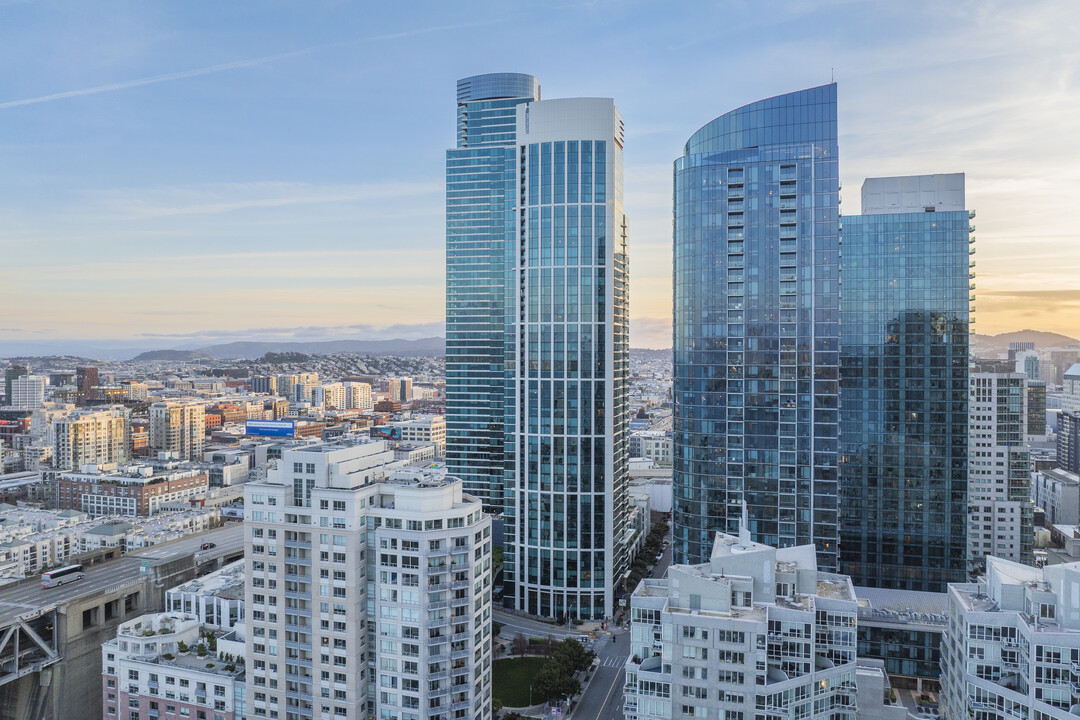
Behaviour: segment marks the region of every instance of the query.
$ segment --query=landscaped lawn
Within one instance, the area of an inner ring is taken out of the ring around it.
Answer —
[[[494,661],[493,676],[493,697],[501,700],[504,706],[511,707],[522,707],[530,705],[530,684],[547,659],[538,657],[525,657],[523,658],[505,658]]]

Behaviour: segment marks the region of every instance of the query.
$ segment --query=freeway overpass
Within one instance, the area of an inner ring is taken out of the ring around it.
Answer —
[[[118,559],[96,565],[87,565],[84,580],[51,588],[41,588],[38,577],[0,588],[0,720],[82,719],[100,717],[101,671],[100,643],[113,637],[119,623],[145,613],[164,609],[164,590],[243,556],[244,526],[233,525],[147,548],[138,548]],[[210,542],[216,546],[203,552],[200,545]]]

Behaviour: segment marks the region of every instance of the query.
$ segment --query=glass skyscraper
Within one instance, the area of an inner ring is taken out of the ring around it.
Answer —
[[[830,84],[763,100],[732,111],[705,125],[690,138],[674,169],[674,431],[673,435],[674,563],[707,563],[716,530],[736,535],[744,502],[753,539],[779,548],[816,542],[820,568],[837,567],[837,496],[839,333],[839,186],[837,156],[836,85]]]
[[[461,478],[466,492],[480,498],[486,510],[501,511],[503,502],[503,438],[507,307],[506,286],[507,263],[513,258],[514,205],[517,189],[516,106],[541,98],[537,78],[525,74],[503,73],[464,78],[457,84],[457,147],[446,152],[446,461],[450,472]]]
[[[459,110],[459,145],[464,137],[470,149],[449,150],[447,164],[448,465],[471,484],[466,487],[505,513],[504,603],[536,615],[604,618],[613,608],[613,589],[626,565],[628,380],[628,310],[627,221],[622,208],[622,121],[612,100],[589,98],[540,101],[524,95],[517,76],[489,75],[466,79],[458,94],[471,114],[463,121]],[[468,135],[475,131],[490,139],[491,145],[474,148]]]
[[[966,546],[968,459],[969,308],[970,278],[969,212],[964,207],[963,174],[868,179],[862,189],[862,215],[844,217],[842,242],[841,355],[841,504],[840,569],[858,585],[926,591],[945,592],[947,583],[966,580]]]

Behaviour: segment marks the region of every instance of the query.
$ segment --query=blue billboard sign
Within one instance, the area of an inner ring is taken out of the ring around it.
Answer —
[[[396,426],[377,426],[372,428],[370,433],[372,438],[378,438],[396,441],[400,441],[402,438],[402,431],[400,427]]]
[[[251,436],[286,437],[295,437],[295,422],[291,420],[285,421],[247,420],[245,428],[245,434]]]

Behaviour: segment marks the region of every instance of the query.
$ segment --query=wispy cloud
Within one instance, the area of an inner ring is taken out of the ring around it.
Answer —
[[[444,190],[442,182],[391,182],[322,185],[288,182],[220,183],[188,187],[166,187],[147,190],[135,189],[119,189],[95,193],[99,200],[94,204],[106,213],[115,213],[131,219],[139,219],[185,215],[209,215],[249,209],[260,209],[313,204],[381,202],[389,200],[439,194]]]
[[[176,72],[161,74],[114,83],[61,92],[30,98],[0,102],[0,110],[29,105],[117,91],[143,86],[257,66],[332,48],[349,46],[371,42],[393,40],[438,32],[456,30],[499,22],[499,20],[494,19],[485,21],[428,27],[395,33],[383,34],[339,42],[321,44],[291,51]]]

